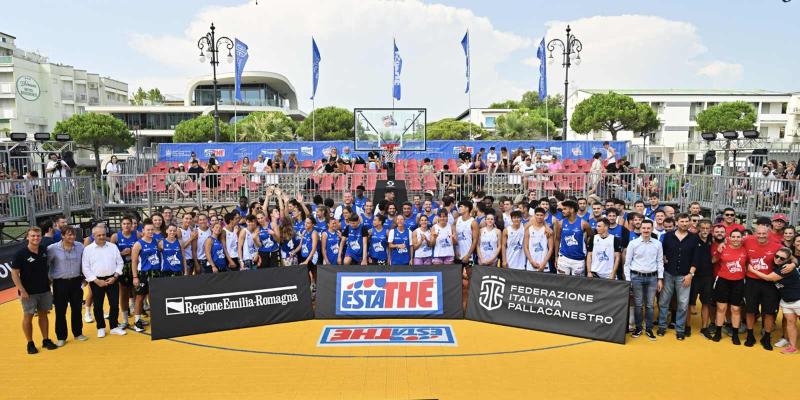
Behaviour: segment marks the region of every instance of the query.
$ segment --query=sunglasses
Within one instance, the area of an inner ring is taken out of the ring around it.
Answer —
[[[725,217],[735,217],[735,214],[724,214]]]
[[[777,255],[775,255],[774,258],[776,260],[785,260],[788,258],[783,256]]]

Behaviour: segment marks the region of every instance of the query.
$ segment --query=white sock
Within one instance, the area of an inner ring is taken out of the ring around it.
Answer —
[[[137,322],[141,320],[141,315],[135,315],[135,322]]]
[[[123,311],[122,314],[122,319],[124,323],[127,323],[129,316],[129,312],[127,311]]]

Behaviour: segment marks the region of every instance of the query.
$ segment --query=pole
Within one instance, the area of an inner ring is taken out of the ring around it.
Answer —
[[[238,141],[237,136],[237,102],[235,98],[234,98],[233,102],[234,110],[234,120],[233,118],[234,124],[234,139],[236,143]]]
[[[210,51],[211,49],[211,60],[213,75],[213,82],[214,104],[214,116],[215,142],[219,142],[220,130],[219,125],[218,104],[217,79],[216,75],[217,55],[218,49],[216,48],[215,37],[215,28],[212,22],[210,29],[211,31]]]
[[[311,112],[312,118],[312,141],[315,141],[315,100],[316,99],[312,98],[312,114]]]
[[[546,116],[546,120],[549,121],[548,103],[547,98],[546,96],[545,98],[545,106]],[[549,124],[546,124],[546,140],[550,141],[549,140]]]
[[[564,105],[564,114],[563,125],[562,140],[567,140],[568,126],[567,109],[568,103],[568,76],[570,65],[570,56],[571,52],[570,33],[571,29],[569,24],[566,29],[567,35],[565,45],[565,59],[564,63],[565,69],[565,79],[564,84],[565,88]]]
[[[472,126],[471,115],[471,90],[473,86],[472,83],[472,71],[471,64],[468,72],[470,76],[468,77],[469,81],[468,100],[468,105],[469,139],[473,140]],[[471,62],[471,45],[472,44],[468,43],[467,50],[467,59]],[[467,36],[469,32],[467,29]]]

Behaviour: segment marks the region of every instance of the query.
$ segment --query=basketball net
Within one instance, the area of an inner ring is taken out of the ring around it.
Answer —
[[[388,162],[395,163],[396,161],[396,157],[398,152],[397,148],[399,147],[399,143],[383,143],[380,145],[383,150],[383,154],[384,162]]]

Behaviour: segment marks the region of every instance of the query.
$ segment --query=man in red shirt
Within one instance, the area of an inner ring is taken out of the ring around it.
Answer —
[[[784,230],[788,222],[788,218],[783,214],[775,214],[771,219],[771,229],[768,236],[770,242],[782,243]]]
[[[761,312],[764,323],[764,330],[760,341],[765,350],[772,350],[771,339],[770,335],[774,327],[774,323],[778,308],[780,297],[778,290],[771,282],[764,281],[748,270],[746,277],[745,291],[747,338],[744,345],[751,348],[756,342],[753,330],[757,313]],[[769,240],[769,228],[764,225],[757,225],[755,229],[754,240],[749,237],[744,246],[747,251],[747,259],[749,266],[765,274],[772,270],[774,261],[774,255],[783,245]]]
[[[712,236],[713,240],[711,246],[711,254],[717,254],[719,245],[725,243],[727,233],[727,230],[725,226],[721,224],[715,224],[712,231]],[[713,276],[716,277],[718,276],[718,271],[720,267],[720,263],[718,261],[713,263]]]
[[[723,220],[721,223],[725,228],[726,232],[725,237],[729,237],[730,233],[735,230],[739,230],[745,232],[746,230],[744,226],[735,222],[736,214],[733,208],[728,207],[724,209],[723,214]]]

